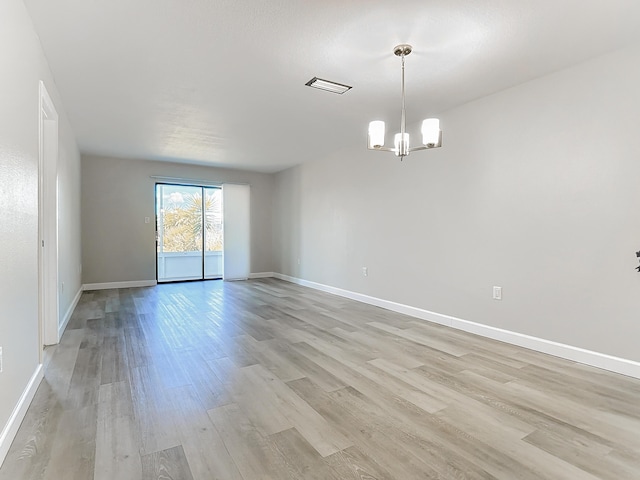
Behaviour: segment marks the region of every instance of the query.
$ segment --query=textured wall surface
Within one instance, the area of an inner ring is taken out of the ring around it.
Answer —
[[[640,224],[638,220],[640,165],[637,152],[637,128],[640,123],[640,47],[620,50],[443,113],[440,118],[444,134],[443,149],[415,153],[401,163],[392,155],[360,149],[346,150],[276,174],[275,269],[281,273],[484,324],[633,360],[639,361],[638,291],[640,283],[635,252],[640,249]],[[492,286],[503,286],[503,301],[492,300]],[[418,115],[419,105],[409,104],[408,109]],[[362,266],[368,266],[369,277],[362,276]]]
[[[82,156],[82,240],[83,284],[99,283],[156,280],[155,214],[155,180],[151,176],[175,177],[214,182],[247,183],[251,185],[251,273],[272,271],[272,215],[273,175],[163,162],[119,159],[90,156]],[[145,217],[150,217],[151,223],[144,224]]]
[[[21,0],[3,0],[0,4],[0,65],[4,65],[0,80],[0,273],[3,277],[0,292],[0,345],[3,349],[3,371],[0,375],[0,431],[4,428],[18,401],[39,363],[38,280],[38,219],[39,81],[43,80],[55,104],[59,117],[59,246],[60,282],[65,281],[65,293],[60,295],[59,307],[63,314],[68,310],[75,295],[80,290],[80,231],[79,180],[80,159],[73,133],[66,118],[45,58],[30,19]]]

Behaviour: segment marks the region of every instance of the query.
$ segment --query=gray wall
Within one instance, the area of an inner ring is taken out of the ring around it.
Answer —
[[[359,146],[276,174],[274,245],[275,270],[285,274],[484,324],[633,360],[640,361],[640,324],[638,317],[640,279],[635,252],[640,249],[640,165],[637,142],[640,123],[640,47],[618,51],[441,114],[445,146],[438,150],[414,153],[402,163],[391,154],[371,152]],[[503,301],[492,300],[492,286],[503,286]],[[419,116],[421,106],[408,103],[410,113]],[[369,277],[362,276],[362,266],[369,267]]]
[[[152,161],[109,158],[82,155],[82,246],[83,284],[97,283],[156,280],[156,254],[154,222],[155,182],[150,176],[175,177],[208,181],[236,183],[249,183],[251,187],[251,273],[272,272],[272,213],[273,175],[201,166]],[[149,224],[144,223],[144,217],[152,217]]]
[[[3,348],[3,371],[0,375],[0,432],[4,429],[14,408],[38,365],[40,349],[38,311],[38,166],[39,132],[38,124],[39,81],[43,79],[59,115],[59,159],[58,168],[59,204],[59,282],[65,282],[65,292],[61,294],[59,304],[62,315],[68,310],[74,297],[80,290],[80,158],[73,133],[68,122],[45,58],[30,19],[21,0],[1,0],[0,5],[0,63],[3,67],[3,73],[0,77],[0,217],[0,270],[2,277],[2,287],[0,291],[0,344]]]
[[[76,296],[81,292],[82,285],[81,276],[81,157],[71,127],[66,123],[63,127],[62,122],[59,133],[58,183],[58,245],[59,263],[58,267],[59,283],[59,323],[63,322],[66,316],[72,313],[70,309]],[[58,108],[59,115],[64,119],[64,113]]]

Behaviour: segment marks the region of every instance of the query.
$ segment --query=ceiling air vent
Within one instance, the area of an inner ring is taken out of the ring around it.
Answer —
[[[351,89],[352,87],[350,86],[334,82],[318,78],[319,77],[314,77],[305,84],[306,85],[315,88],[331,92],[333,93],[342,94]]]

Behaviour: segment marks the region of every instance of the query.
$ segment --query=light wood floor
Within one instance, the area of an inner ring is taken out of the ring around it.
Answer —
[[[0,480],[253,479],[557,479],[640,479],[640,381],[426,323],[412,318],[276,280],[270,279],[245,282],[202,282],[84,293],[60,344],[47,350],[46,374],[0,472]]]

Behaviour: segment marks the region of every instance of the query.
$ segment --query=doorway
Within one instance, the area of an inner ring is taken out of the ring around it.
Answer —
[[[156,228],[157,258],[157,279],[158,283],[180,281],[214,279],[222,279],[223,269],[223,229],[222,190],[218,187],[211,187],[157,183],[156,188]]]

